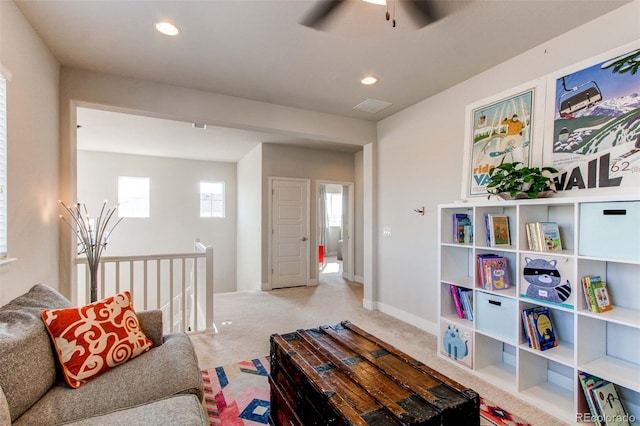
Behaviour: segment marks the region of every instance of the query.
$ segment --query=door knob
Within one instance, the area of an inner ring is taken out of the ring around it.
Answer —
[[[302,239],[302,241],[306,241],[309,239],[306,237],[302,237],[301,241]]]

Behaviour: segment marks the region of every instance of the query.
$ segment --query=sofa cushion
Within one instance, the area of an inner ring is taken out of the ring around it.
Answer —
[[[165,425],[196,426],[207,426],[209,423],[204,413],[203,407],[195,395],[176,395],[160,400],[130,408],[117,410],[106,414],[68,423],[64,425],[85,426],[123,425],[134,426]]]
[[[105,414],[123,408],[133,407],[176,394],[195,394],[201,401],[203,397],[203,382],[196,355],[189,337],[183,333],[167,334],[163,344],[127,362],[109,370],[77,389],[72,389],[62,382],[55,385],[30,409],[14,422],[14,426],[40,424],[57,424]]]
[[[77,388],[87,383],[87,381],[147,351],[152,347],[152,343],[141,330],[137,317],[133,309],[130,292],[126,291],[93,303],[79,307],[42,311],[42,318],[54,344],[67,384],[73,388]]]
[[[11,301],[0,308],[0,385],[4,392],[11,415],[11,420],[15,420],[43,396],[56,380],[56,362],[50,339],[41,318],[41,311],[45,309],[52,309],[71,307],[71,303],[59,293],[47,285],[37,284],[26,293]]]

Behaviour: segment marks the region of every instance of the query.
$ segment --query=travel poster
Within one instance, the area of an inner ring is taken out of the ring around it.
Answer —
[[[553,131],[552,165],[561,172],[556,178],[556,190],[563,191],[597,188],[618,187],[640,188],[640,48],[635,48],[574,72],[555,78],[555,89]]]
[[[490,181],[489,171],[502,162],[520,162],[530,167],[534,117],[532,113],[535,95],[534,90],[530,89],[499,100],[495,102],[482,105],[472,110],[470,119],[472,132],[467,137],[473,139],[466,142],[472,144],[470,160],[468,164],[470,177],[468,184],[468,196],[487,195],[486,187]]]

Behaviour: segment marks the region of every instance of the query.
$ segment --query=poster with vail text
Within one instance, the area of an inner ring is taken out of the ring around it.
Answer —
[[[546,138],[545,149],[545,159],[552,158],[551,165],[561,172],[555,179],[557,191],[593,190],[597,191],[616,190],[624,187],[635,193],[640,187],[640,47],[636,43],[590,61],[592,65],[573,67],[579,69],[573,72],[561,72],[551,76],[549,86],[553,85],[554,95],[547,95],[553,102],[553,135]]]

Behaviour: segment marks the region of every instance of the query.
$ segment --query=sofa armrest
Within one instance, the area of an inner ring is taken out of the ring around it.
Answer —
[[[147,310],[138,312],[136,314],[138,318],[140,326],[145,334],[153,343],[153,348],[162,345],[163,341],[163,325],[162,310]]]
[[[11,423],[11,417],[7,400],[6,399],[1,386],[0,389],[0,424],[5,425],[10,425]]]

